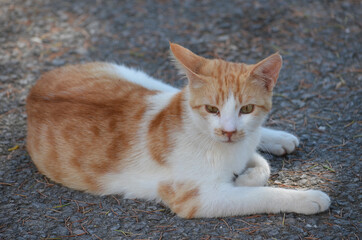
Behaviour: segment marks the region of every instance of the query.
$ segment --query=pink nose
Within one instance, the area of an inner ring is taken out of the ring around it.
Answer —
[[[233,134],[236,133],[236,129],[235,131],[222,131],[222,134],[226,136],[230,139]]]

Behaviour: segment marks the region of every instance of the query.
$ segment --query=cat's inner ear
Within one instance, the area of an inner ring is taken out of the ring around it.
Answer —
[[[194,88],[198,88],[205,84],[207,78],[202,71],[203,66],[207,63],[207,59],[206,59],[195,54],[189,50],[177,44],[171,43],[170,44],[171,53],[176,61],[176,65],[182,73],[185,73],[190,82],[190,85]]]
[[[257,84],[261,85],[266,88],[267,91],[272,91],[277,81],[281,67],[282,67],[282,58],[280,54],[276,53],[254,65],[250,73],[250,75]]]

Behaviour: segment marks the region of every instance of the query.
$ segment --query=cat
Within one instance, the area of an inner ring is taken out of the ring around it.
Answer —
[[[62,67],[44,74],[31,90],[27,99],[27,149],[39,171],[55,181],[71,188],[95,194],[123,194],[125,198],[137,198],[161,201],[179,216],[185,218],[216,217],[265,213],[293,212],[304,214],[313,214],[327,210],[330,204],[329,195],[317,190],[297,190],[267,187],[270,170],[268,162],[257,152],[257,148],[279,156],[295,150],[299,143],[295,136],[286,132],[261,127],[272,105],[272,91],[276,83],[282,64],[282,59],[278,52],[255,64],[234,63],[218,59],[209,59],[202,57],[175,43],[170,43],[171,54],[178,68],[188,78],[188,84],[180,90],[155,79],[142,72],[116,64],[97,62]]]

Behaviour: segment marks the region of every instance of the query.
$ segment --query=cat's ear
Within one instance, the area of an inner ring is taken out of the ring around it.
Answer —
[[[190,82],[190,85],[194,88],[198,88],[205,84],[205,79],[200,71],[202,67],[206,64],[207,59],[206,59],[195,54],[189,50],[177,44],[173,43],[170,42],[170,48],[173,58],[175,59],[176,65],[182,73],[186,74],[186,75]]]
[[[282,58],[281,56],[278,52],[274,54],[254,65],[250,73],[250,75],[253,79],[254,82],[255,80],[258,84],[262,84],[265,87],[267,91],[272,91],[277,81],[281,67],[282,67]]]

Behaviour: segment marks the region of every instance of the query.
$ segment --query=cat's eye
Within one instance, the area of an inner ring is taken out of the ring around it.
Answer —
[[[217,107],[209,105],[205,105],[205,108],[207,112],[214,114],[219,114],[219,109]]]
[[[242,107],[241,106],[240,113],[241,114],[248,114],[252,112],[253,112],[254,108],[254,105],[253,104],[250,104],[246,105]]]

